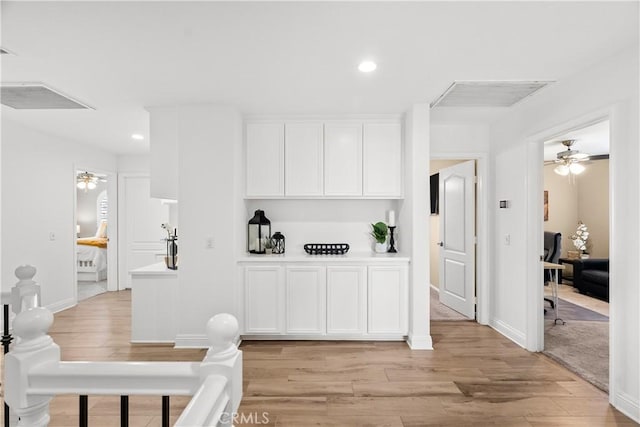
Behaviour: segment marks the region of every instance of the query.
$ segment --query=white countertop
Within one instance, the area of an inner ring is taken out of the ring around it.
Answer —
[[[410,257],[400,253],[393,254],[389,253],[359,252],[348,252],[343,255],[311,255],[304,253],[288,253],[276,255],[247,254],[236,259],[239,263],[250,262],[263,262],[267,263],[288,262],[376,262],[391,263],[395,262],[405,263],[410,261]]]
[[[177,276],[177,270],[172,270],[167,268],[164,262],[153,264],[129,271],[132,276],[139,275],[172,275]]]

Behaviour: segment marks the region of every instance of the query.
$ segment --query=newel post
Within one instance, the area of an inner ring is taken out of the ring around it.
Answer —
[[[202,363],[200,372],[203,379],[212,374],[216,374],[225,376],[230,384],[231,410],[236,413],[242,398],[243,379],[242,381],[242,352],[238,350],[236,342],[239,332],[238,321],[232,314],[222,313],[214,316],[208,321],[206,327],[208,339],[210,346]]]
[[[35,367],[47,363],[56,363],[60,361],[60,350],[47,333],[53,322],[53,314],[47,309],[39,306],[39,286],[32,279],[36,272],[36,268],[29,266],[22,266],[16,269],[16,275],[20,280],[12,290],[13,304],[13,309],[17,314],[13,322],[13,330],[17,339],[12,349],[5,357],[5,399],[14,413],[19,416],[18,427],[46,427],[49,422],[49,404],[51,396],[29,395],[29,372]]]

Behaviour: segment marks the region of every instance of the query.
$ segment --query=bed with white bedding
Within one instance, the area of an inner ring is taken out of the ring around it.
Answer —
[[[76,247],[77,257],[77,281],[93,281],[98,282],[107,278],[107,244],[108,240],[106,236],[106,221],[103,221],[95,237],[82,238],[78,238]]]
[[[77,246],[77,263],[78,281],[97,281],[105,280],[107,276],[107,249],[94,246],[90,246],[79,244]]]

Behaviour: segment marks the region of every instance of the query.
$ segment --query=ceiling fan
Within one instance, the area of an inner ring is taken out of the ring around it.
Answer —
[[[604,155],[592,155],[587,153],[583,153],[577,150],[572,150],[572,146],[576,143],[576,140],[562,140],[561,142],[566,148],[566,150],[557,153],[556,160],[546,161],[545,164],[554,164],[558,165],[554,169],[554,173],[564,176],[571,174],[576,175],[580,174],[585,170],[585,166],[581,163],[591,160],[610,158],[608,154]]]
[[[92,190],[96,188],[98,182],[106,182],[106,179],[103,177],[86,171],[84,172],[79,172],[77,175],[77,187],[80,189],[85,191]]]

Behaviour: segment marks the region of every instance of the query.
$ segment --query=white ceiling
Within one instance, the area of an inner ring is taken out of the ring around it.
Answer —
[[[17,56],[2,55],[2,82],[42,82],[96,109],[77,111],[19,111],[2,106],[3,117],[49,132],[119,153],[143,152],[148,149],[148,116],[143,106],[207,103],[231,104],[248,114],[400,113],[415,103],[431,103],[455,80],[560,80],[638,42],[638,2],[282,2],[2,2],[2,45]],[[358,73],[357,64],[365,58],[375,60],[379,67],[373,74]],[[145,142],[130,140],[132,132],[147,135]]]
[[[593,155],[609,154],[610,139],[609,128],[609,121],[608,120],[586,127],[568,132],[544,143],[544,161],[557,160],[557,153],[568,149],[560,142],[563,140],[575,140],[575,144],[570,149]]]

